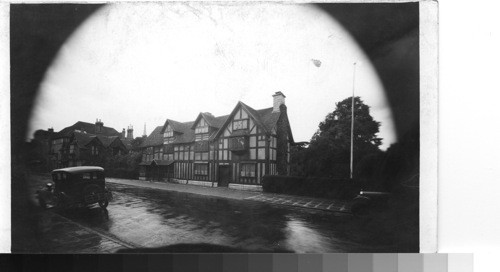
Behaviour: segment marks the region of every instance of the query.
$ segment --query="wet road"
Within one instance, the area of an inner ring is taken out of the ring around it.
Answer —
[[[348,223],[351,217],[328,212],[281,206],[276,206],[249,200],[232,200],[192,194],[126,186],[117,184],[107,185],[113,192],[114,199],[110,202],[106,213],[97,207],[68,212],[58,212],[62,216],[90,229],[106,234],[132,246],[145,247],[160,247],[183,243],[207,243],[240,248],[251,251],[287,250],[299,253],[350,252],[372,252],[391,251],[390,247],[379,246],[375,247],[369,246],[362,242],[354,242],[357,234],[351,231]]]

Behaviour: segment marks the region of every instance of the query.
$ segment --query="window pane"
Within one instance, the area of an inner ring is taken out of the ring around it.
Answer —
[[[265,159],[265,148],[259,148],[258,151],[258,159],[263,160]]]
[[[250,143],[250,147],[255,147],[256,145],[256,138],[255,136],[251,136],[250,138],[250,142],[248,143]]]
[[[255,160],[256,158],[256,149],[250,149],[250,158],[251,160]]]

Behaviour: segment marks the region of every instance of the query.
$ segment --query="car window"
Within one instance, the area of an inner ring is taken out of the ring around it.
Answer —
[[[92,173],[83,173],[82,175],[82,179],[85,180],[90,180],[92,175]]]

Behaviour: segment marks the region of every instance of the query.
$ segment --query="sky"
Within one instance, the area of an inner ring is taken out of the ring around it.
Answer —
[[[79,121],[94,122],[98,117],[108,126],[120,131],[130,125],[134,126],[134,136],[142,136],[145,123],[147,135],[157,126],[162,126],[167,118],[182,122],[193,121],[200,112],[210,112],[216,116],[229,114],[239,100],[256,109],[272,107],[272,94],[279,91],[285,94],[294,141],[309,141],[326,115],[335,109],[335,103],[351,96],[353,91],[368,105],[375,120],[381,122],[379,137],[383,138],[382,149],[386,149],[396,138],[392,115],[381,83],[371,63],[350,35],[330,16],[314,6],[272,3],[234,4],[230,3],[117,3],[103,7],[87,19],[63,45],[46,73],[40,87],[28,134],[29,139],[35,130],[52,127],[58,131]],[[354,79],[354,61],[357,65]]]

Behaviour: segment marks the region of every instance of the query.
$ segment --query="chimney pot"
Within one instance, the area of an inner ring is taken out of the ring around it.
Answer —
[[[285,105],[285,98],[286,96],[280,91],[279,91],[274,94],[273,95],[273,112],[280,112],[280,107],[281,105]]]

